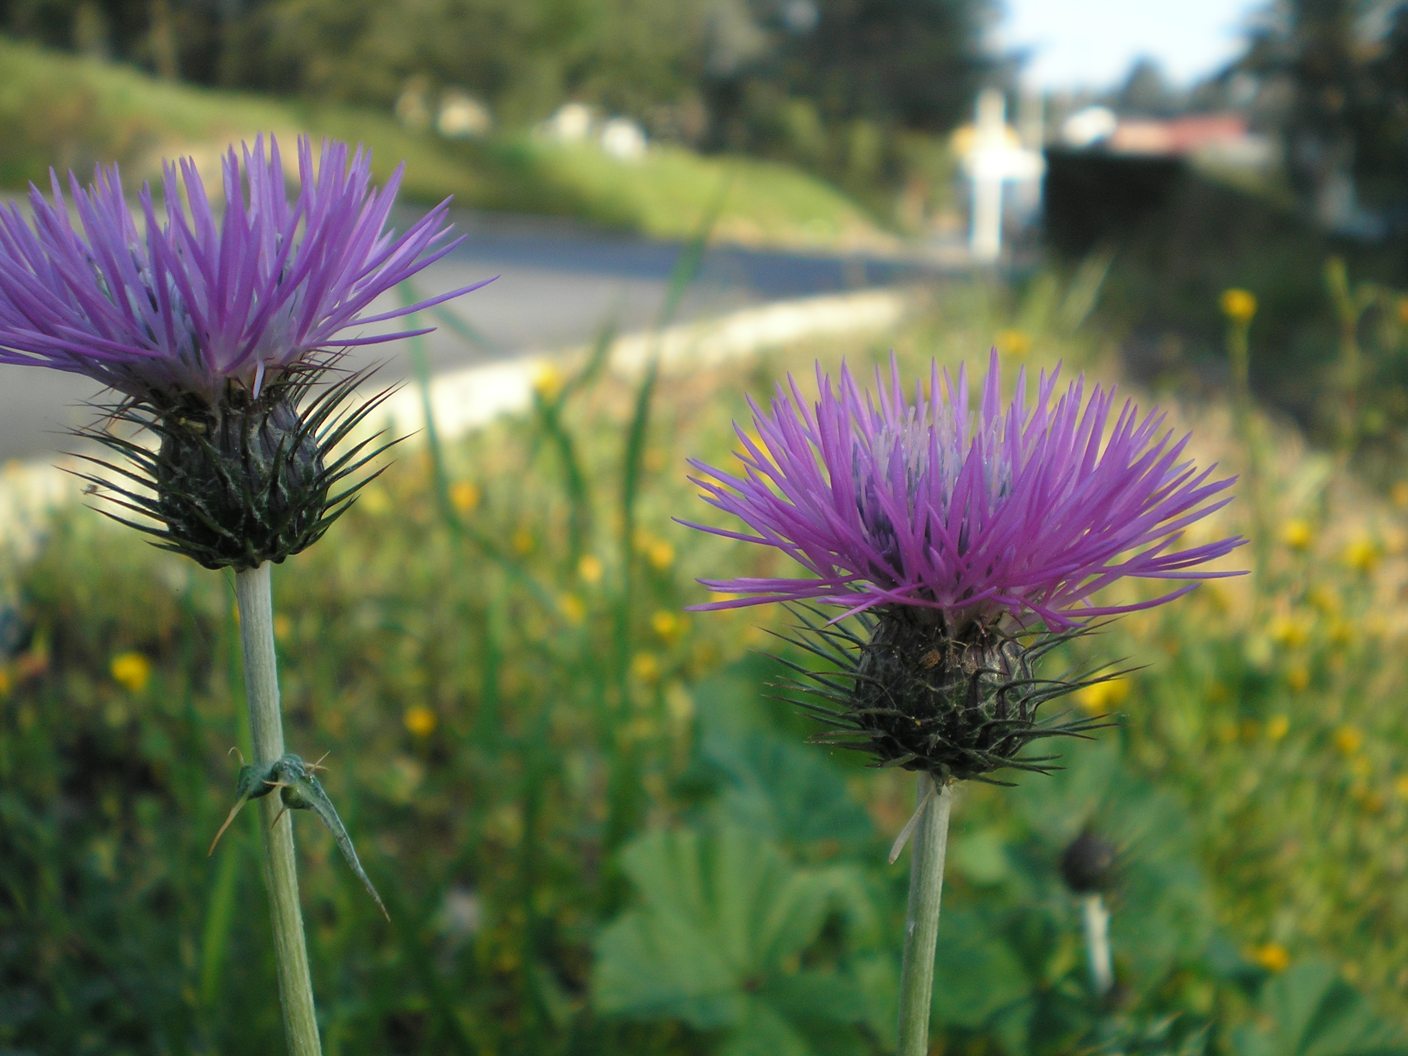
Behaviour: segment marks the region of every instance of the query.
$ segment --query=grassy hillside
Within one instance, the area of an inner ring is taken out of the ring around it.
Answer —
[[[161,81],[134,69],[58,54],[0,37],[0,188],[16,189],[45,178],[49,166],[85,171],[100,163],[119,161],[130,176],[147,178],[157,171],[161,157],[181,153],[212,157],[229,143],[265,130],[289,137],[301,131],[359,141],[370,147],[382,176],[403,160],[407,162],[406,195],[426,202],[452,194],[461,206],[569,216],[592,223],[664,237],[688,237],[721,200],[714,234],[721,239],[779,244],[829,245],[883,242],[886,237],[860,207],[826,183],[783,165],[738,158],[704,158],[678,148],[659,146],[638,162],[618,162],[590,146],[559,146],[516,134],[477,143],[453,143],[402,128],[387,114],[191,87]]]

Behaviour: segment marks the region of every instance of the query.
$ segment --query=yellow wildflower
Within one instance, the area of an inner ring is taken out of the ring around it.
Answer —
[[[1339,727],[1334,734],[1334,742],[1338,750],[1346,756],[1352,756],[1358,753],[1363,746],[1364,738],[1361,730],[1352,725],[1347,724]]]
[[[536,541],[531,531],[526,527],[519,527],[512,533],[511,544],[513,551],[520,556],[527,556],[533,553],[536,548]]]
[[[1327,585],[1319,584],[1312,588],[1307,594],[1306,599],[1310,605],[1323,614],[1330,615],[1340,612],[1342,608],[1342,601],[1341,596]]]
[[[428,737],[438,726],[438,717],[433,710],[423,705],[415,705],[406,709],[403,716],[403,721],[406,728],[413,735],[419,737]]]
[[[392,503],[385,488],[377,484],[359,490],[357,500],[357,506],[362,512],[374,517],[379,517],[384,515],[392,509]]]
[[[634,655],[631,662],[631,672],[636,679],[644,683],[649,684],[658,681],[661,671],[659,660],[653,653],[645,652],[639,652]]]
[[[1310,638],[1310,628],[1307,620],[1296,615],[1282,614],[1273,619],[1269,628],[1269,635],[1274,642],[1283,647],[1294,650],[1303,647]]]
[[[1131,690],[1131,684],[1129,678],[1121,676],[1094,683],[1083,687],[1075,693],[1075,701],[1079,706],[1092,715],[1103,715],[1116,708],[1128,698]]]
[[[1308,688],[1311,682],[1311,674],[1309,669],[1305,664],[1297,663],[1290,666],[1286,672],[1285,678],[1288,688],[1295,692],[1301,692]]]
[[[550,401],[560,393],[564,384],[564,378],[561,371],[552,363],[542,363],[535,369],[532,379],[532,387],[535,394],[544,401]]]
[[[1020,360],[1025,358],[1031,350],[1033,344],[1030,335],[1023,330],[1015,329],[1006,329],[999,332],[996,338],[996,344],[1000,352],[1007,358]]]
[[[1342,647],[1347,645],[1351,642],[1353,635],[1353,625],[1350,621],[1336,617],[1329,622],[1326,633],[1327,639],[1333,646]]]
[[[1394,790],[1399,797],[1408,800],[1408,772],[1397,777],[1394,782]]]
[[[1222,312],[1233,324],[1244,325],[1250,323],[1257,310],[1258,305],[1256,296],[1245,289],[1230,288],[1222,292],[1219,302]]]
[[[1281,943],[1269,942],[1253,948],[1248,951],[1249,959],[1264,969],[1269,972],[1278,973],[1285,970],[1290,965],[1290,953]]]
[[[141,693],[149,683],[152,673],[152,664],[145,655],[131,650],[116,655],[111,661],[110,672],[112,678],[130,692]]]
[[[561,596],[558,602],[559,610],[566,621],[575,626],[579,626],[585,621],[586,607],[579,595],[568,593]]]
[[[600,558],[591,554],[582,556],[578,564],[578,572],[582,580],[589,585],[594,585],[601,582],[604,572],[604,567]]]
[[[477,485],[469,481],[458,481],[451,487],[450,494],[452,505],[461,514],[470,514],[479,506],[481,499],[481,491]]]
[[[285,642],[291,637],[292,631],[292,620],[284,613],[278,613],[274,616],[273,623],[273,629],[275,637],[279,642]]]
[[[675,550],[669,542],[661,539],[657,539],[650,542],[646,550],[646,558],[651,567],[658,571],[665,571],[672,565],[675,559]]]
[[[1287,716],[1283,714],[1277,714],[1268,719],[1265,728],[1265,734],[1267,739],[1273,742],[1277,742],[1283,739],[1288,733],[1290,724]]]
[[[1346,546],[1342,554],[1342,560],[1347,567],[1354,571],[1366,574],[1372,573],[1377,566],[1382,554],[1381,548],[1376,540],[1366,535],[1361,535]]]
[[[1310,546],[1314,537],[1312,526],[1306,520],[1298,518],[1292,518],[1285,523],[1282,529],[1281,538],[1284,545],[1291,550],[1297,552],[1305,552]]]
[[[669,610],[658,610],[651,616],[651,627],[656,636],[666,643],[674,642],[680,635],[682,628],[682,621],[677,613]]]

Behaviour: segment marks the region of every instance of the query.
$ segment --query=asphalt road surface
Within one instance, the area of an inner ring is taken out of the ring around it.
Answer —
[[[456,228],[469,237],[450,255],[414,280],[418,294],[427,295],[497,275],[496,281],[447,305],[474,335],[469,339],[443,326],[428,339],[433,370],[444,370],[588,343],[608,328],[626,334],[659,324],[673,273],[688,247],[602,233],[559,222],[464,213],[455,215]],[[933,261],[858,255],[828,255],[713,247],[705,252],[698,273],[686,288],[672,321],[706,318],[752,305],[937,277],[943,270]],[[67,432],[94,419],[91,403],[103,393],[92,381],[48,369],[0,365],[0,460],[43,458],[74,444]],[[390,382],[404,377],[409,368],[403,351],[390,344],[359,350],[355,362],[386,361],[381,377]]]

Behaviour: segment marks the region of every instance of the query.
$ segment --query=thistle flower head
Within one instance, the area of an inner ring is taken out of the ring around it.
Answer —
[[[325,142],[316,160],[309,139],[297,141],[297,193],[290,194],[278,145],[260,138],[223,158],[221,193],[212,198],[191,159],[164,165],[160,208],[149,184],[129,204],[116,168],[100,169],[90,186],[52,174],[50,197],[31,187],[29,223],[15,206],[0,207],[0,363],[43,366],[89,376],[122,394],[111,415],[155,432],[160,444],[155,453],[101,427],[86,433],[124,457],[123,466],[90,457],[101,473],[87,478],[114,494],[117,505],[141,516],[132,524],[209,567],[250,568],[294,554],[319,538],[361,485],[347,479],[382,449],[364,440],[336,458],[330,453],[386,394],[349,408],[361,376],[346,374],[323,388],[317,385],[346,348],[411,336],[424,330],[362,333],[475,288],[467,287],[413,304],[373,313],[372,301],[452,250],[444,201],[401,234],[388,228],[401,171],[379,190],[371,184],[369,156],[342,143]]]
[[[411,331],[348,335],[349,329],[397,319],[464,291],[371,315],[371,302],[451,249],[443,202],[400,235],[387,229],[401,170],[380,190],[372,186],[368,154],[338,142],[324,143],[315,165],[312,143],[301,137],[297,147],[298,191],[290,197],[278,143],[261,138],[223,157],[221,193],[213,201],[192,159],[165,164],[159,208],[151,186],[143,184],[134,207],[129,204],[117,168],[99,169],[90,185],[51,173],[51,197],[31,186],[29,224],[16,205],[0,206],[0,362],[44,366],[88,376],[138,401],[157,406],[196,397],[214,406],[232,384],[257,397],[266,385],[319,359],[328,349],[390,341]]]
[[[1239,546],[1236,537],[1179,549],[1182,529],[1227,503],[1231,478],[1213,479],[1214,466],[1200,471],[1185,454],[1188,438],[1175,439],[1155,412],[1142,416],[1127,400],[1112,417],[1115,392],[1076,380],[1059,392],[1057,373],[1040,375],[1033,398],[1022,370],[1011,402],[1002,403],[998,359],[994,352],[975,404],[964,369],[955,378],[933,365],[928,382],[907,396],[895,361],[887,377],[877,369],[875,392],[865,395],[845,366],[837,383],[817,368],[819,400],[809,401],[793,378],[780,387],[769,411],[753,403],[753,435],[740,427],[742,476],[692,461],[704,501],[744,522],[749,532],[694,524],[708,532],[780,549],[812,573],[812,577],[706,580],[712,591],[742,595],[703,608],[813,599],[861,610],[890,604],[928,610],[953,634],[970,624],[1016,627],[1041,622],[1055,631],[1082,625],[1094,618],[1159,605],[1216,573],[1197,567]],[[1097,591],[1124,577],[1181,582],[1179,587],[1154,599],[1101,607],[1090,600]]]
[[[804,648],[830,660],[840,673],[799,670],[802,688],[825,699],[806,705],[840,728],[835,738],[874,753],[883,763],[930,771],[944,779],[978,776],[1002,766],[1041,766],[1020,752],[1032,738],[1091,729],[1091,717],[1043,724],[1036,712],[1046,701],[1109,675],[1038,679],[1034,662],[1055,643],[1104,617],[1167,602],[1216,572],[1199,567],[1239,546],[1237,538],[1181,547],[1183,529],[1227,503],[1231,480],[1197,467],[1157,413],[1141,415],[1131,402],[1116,405],[1113,391],[1076,380],[1060,389],[1056,373],[1039,375],[1033,392],[1021,371],[1013,398],[1003,402],[996,352],[975,396],[962,369],[955,377],[933,365],[926,383],[907,393],[894,360],[867,394],[844,366],[836,382],[817,367],[818,398],[810,401],[793,378],[779,386],[770,409],[753,404],[752,430],[739,427],[741,474],[692,462],[704,501],[744,523],[742,529],[693,524],[704,531],[778,549],[806,568],[810,576],[704,580],[713,591],[740,596],[698,607],[708,609],[780,601],[802,605]],[[1168,581],[1175,586],[1152,599],[1100,605],[1093,595],[1122,578]],[[861,615],[860,632],[817,617],[816,603],[842,607],[842,615]]]

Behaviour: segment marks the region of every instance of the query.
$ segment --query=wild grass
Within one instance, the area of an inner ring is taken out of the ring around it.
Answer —
[[[399,162],[406,162],[405,197],[430,203],[451,195],[461,207],[564,216],[603,227],[687,240],[699,217],[720,203],[714,237],[753,244],[824,246],[885,245],[892,240],[871,215],[831,185],[786,165],[735,157],[704,158],[680,147],[655,146],[638,160],[616,160],[590,144],[555,144],[523,133],[502,133],[478,142],[451,141],[400,126],[390,114],[194,87],[162,81],[134,69],[56,53],[0,37],[0,187],[18,191],[32,181],[46,187],[50,167],[87,175],[95,165],[118,162],[133,181],[157,176],[161,158],[188,153],[211,165],[229,144],[265,131],[289,140],[298,133],[344,138],[372,149],[376,177],[383,180]]]
[[[886,848],[911,811],[911,782],[803,741],[815,728],[770,697],[784,612],[692,613],[699,576],[767,574],[769,554],[683,528],[673,519],[709,516],[686,479],[685,457],[728,458],[734,420],[786,370],[877,360],[893,346],[905,366],[979,358],[996,333],[1007,359],[1119,380],[1088,316],[1090,285],[1042,279],[1019,301],[985,288],[949,291],[928,320],[868,343],[764,350],[742,367],[621,374],[601,355],[540,383],[533,409],[456,440],[412,441],[321,544],[276,570],[275,591],[290,749],[312,759],[328,751],[326,783],[392,916],[386,923],[321,830],[298,823],[314,973],[328,1053],[881,1053],[890,1043],[906,870],[885,865]],[[965,785],[955,807],[934,1027],[944,1053],[1404,1053],[1408,951],[1408,797],[1403,514],[1408,488],[1374,491],[1286,426],[1258,415],[1265,449],[1259,484],[1203,531],[1222,533],[1264,525],[1259,577],[1224,581],[1080,641],[1069,664],[1124,658],[1139,671],[1087,693],[1072,706],[1120,715],[1119,727],[1071,747],[1059,773],[1021,776],[1016,790]],[[0,672],[0,981],[0,1046],[63,1053],[213,1053],[278,1048],[273,966],[263,945],[254,823],[242,817],[211,860],[205,849],[232,800],[242,728],[231,585],[78,508],[55,512],[37,556],[16,569],[15,618],[24,631]],[[1111,899],[1118,998],[1101,1006],[1086,987],[1077,904],[1057,877],[1062,847],[1088,825],[1121,846],[1121,878]],[[1183,406],[1166,394],[1176,428],[1193,427],[1198,458],[1244,473],[1248,456],[1226,404]]]

